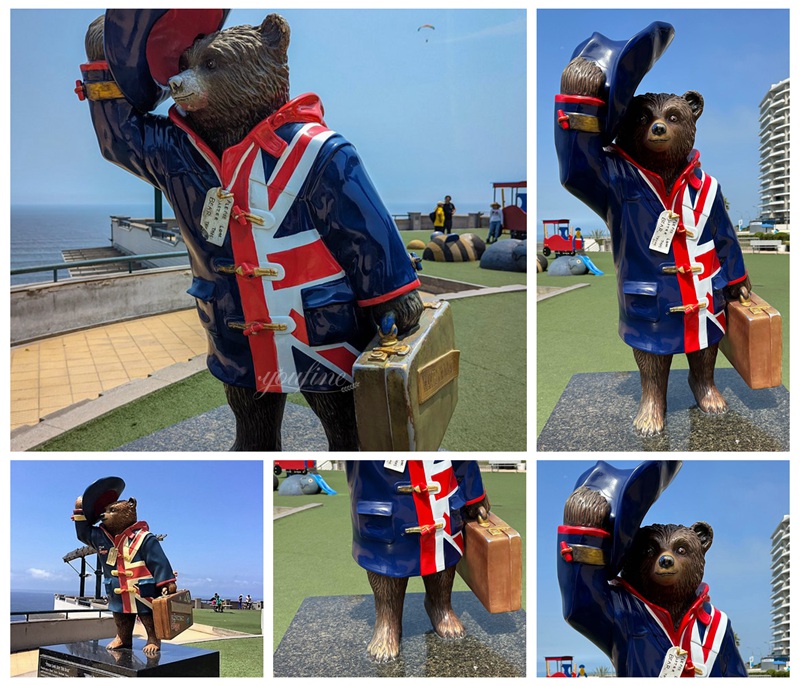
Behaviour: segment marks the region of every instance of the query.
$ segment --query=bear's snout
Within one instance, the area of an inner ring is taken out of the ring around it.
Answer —
[[[665,569],[669,569],[674,566],[674,558],[669,555],[662,555],[659,559],[658,564],[660,568]]]
[[[658,121],[653,124],[651,130],[652,134],[656,136],[662,136],[666,135],[667,131],[667,126],[662,122]]]

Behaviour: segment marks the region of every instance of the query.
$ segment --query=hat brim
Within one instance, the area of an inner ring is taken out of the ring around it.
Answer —
[[[641,81],[671,43],[675,33],[674,27],[666,22],[654,22],[628,40],[614,41],[597,32],[577,47],[573,53],[572,58],[580,57],[597,63],[605,75],[605,99],[607,103],[607,109],[604,135],[609,143],[616,137],[620,123]]]
[[[104,477],[96,481],[86,488],[82,497],[82,510],[84,515],[89,523],[93,524],[97,522],[107,506],[119,500],[119,498],[125,487],[125,482],[121,477]]]
[[[576,483],[576,489],[582,486],[599,491],[611,505],[610,523],[612,528],[612,545],[608,568],[608,578],[614,578],[621,568],[623,559],[648,511],[675,477],[682,466],[682,462],[673,460],[644,461],[632,469],[620,469],[603,461],[598,461],[595,466],[583,473]]]
[[[222,28],[230,10],[216,9],[109,9],[105,11],[104,30],[104,45],[106,60],[117,84],[124,95],[139,111],[146,112],[153,110],[169,96],[168,79],[179,73],[179,59],[198,37],[210,34]]]

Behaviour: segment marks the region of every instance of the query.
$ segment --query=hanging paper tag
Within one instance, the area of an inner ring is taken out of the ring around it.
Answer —
[[[670,678],[681,677],[685,667],[688,657],[688,651],[674,645],[667,653],[659,676],[661,678]]]
[[[207,241],[218,246],[222,246],[226,236],[231,213],[234,202],[233,194],[221,188],[212,188],[207,192],[200,221],[201,233]]]
[[[108,555],[107,560],[107,564],[111,566],[115,565],[117,559],[118,551],[116,548],[111,548]]]
[[[385,460],[384,464],[384,468],[399,472],[400,473],[404,473],[407,460],[394,459],[396,460]]]
[[[650,249],[668,255],[672,239],[678,227],[679,221],[679,215],[665,209],[659,216],[655,230],[649,246]]]

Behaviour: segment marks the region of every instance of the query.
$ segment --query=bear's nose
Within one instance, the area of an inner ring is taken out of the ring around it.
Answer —
[[[666,125],[660,122],[655,122],[651,129],[652,133],[657,136],[662,136],[666,134],[667,130]]]
[[[169,83],[170,88],[173,93],[180,91],[182,84],[182,79],[180,75],[170,77],[168,84]]]
[[[674,560],[671,556],[667,555],[662,555],[659,560],[658,563],[661,568],[667,569],[671,568],[674,564]]]

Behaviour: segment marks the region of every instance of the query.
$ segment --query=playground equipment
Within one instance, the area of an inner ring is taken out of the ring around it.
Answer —
[[[575,672],[573,656],[557,656],[553,657],[545,657],[546,669],[546,677],[569,677],[586,676],[584,666],[580,664],[578,673]]]
[[[586,266],[591,274],[601,276],[605,273],[599,270],[589,258],[589,257],[584,254],[577,256]]]
[[[584,249],[584,241],[580,234],[580,229],[576,229],[574,233],[570,231],[570,224],[568,219],[552,219],[550,220],[543,220],[544,240],[543,254],[548,257],[555,252],[556,256],[569,255],[575,255],[576,251]]]
[[[493,182],[493,201],[497,203],[497,190],[500,189],[501,200],[499,201],[502,208],[503,218],[503,231],[508,231],[513,239],[525,240],[527,236],[527,181],[520,181],[516,182]],[[506,205],[505,189],[510,190],[510,202]]]
[[[287,474],[306,474],[309,469],[314,469],[316,466],[316,461],[312,460],[274,460],[274,473],[277,477],[285,470]]]

